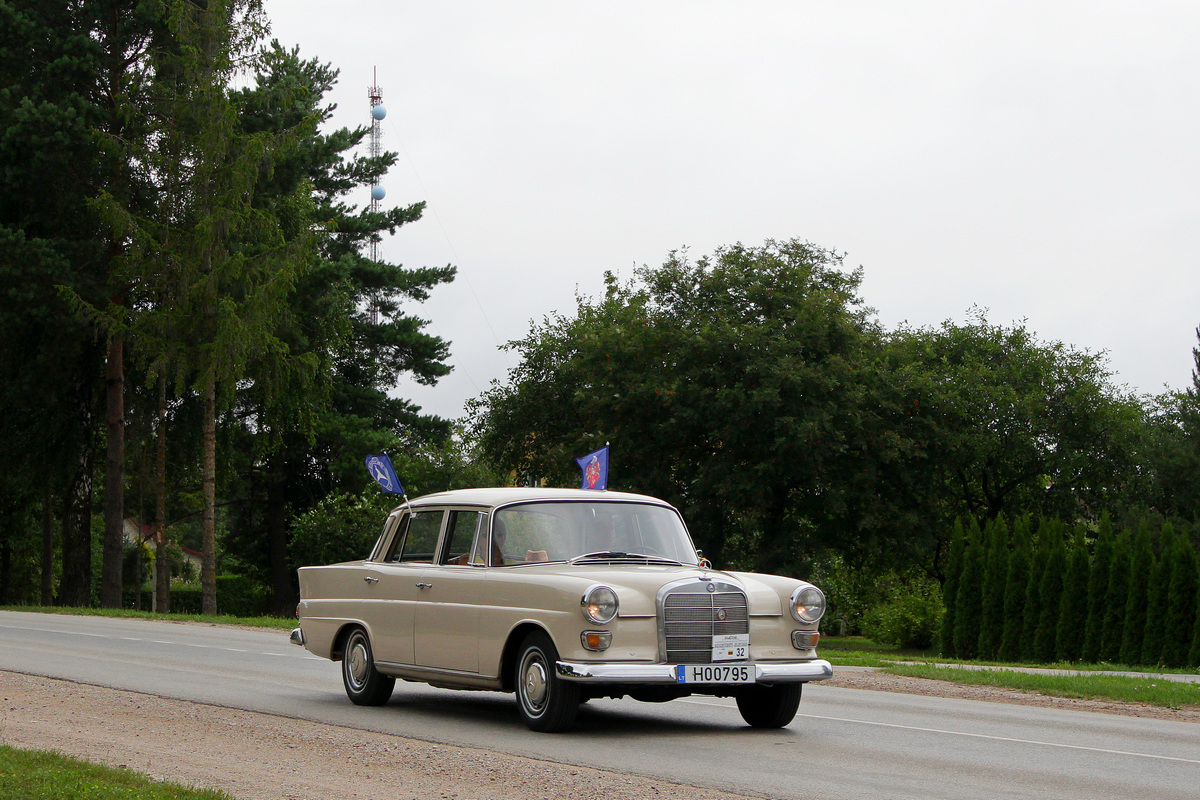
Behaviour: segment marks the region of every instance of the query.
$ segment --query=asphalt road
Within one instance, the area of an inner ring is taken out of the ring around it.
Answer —
[[[441,690],[400,681],[390,703],[382,708],[358,708],[344,698],[337,666],[290,644],[282,632],[132,620],[0,612],[0,669],[328,723],[745,793],[783,798],[1040,798],[1195,800],[1200,794],[1200,725],[1092,713],[808,685],[796,721],[779,732],[745,728],[732,701],[702,697],[652,705],[631,701],[592,701],[581,709],[577,731],[555,735],[534,734],[523,728],[512,695]]]

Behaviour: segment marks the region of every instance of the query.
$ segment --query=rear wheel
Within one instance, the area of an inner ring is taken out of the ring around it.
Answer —
[[[522,717],[530,729],[541,732],[555,732],[565,730],[573,724],[581,701],[581,690],[577,684],[560,679],[555,670],[557,651],[549,637],[540,631],[531,633],[527,636],[520,647],[516,676],[516,692]]]
[[[737,691],[736,700],[740,712],[747,724],[760,728],[781,728],[790,723],[796,715],[801,697],[803,683],[746,686]]]
[[[396,679],[381,674],[375,667],[371,645],[365,630],[357,627],[351,631],[346,642],[342,663],[342,676],[347,695],[352,702],[358,705],[373,706],[383,705],[391,696]]]

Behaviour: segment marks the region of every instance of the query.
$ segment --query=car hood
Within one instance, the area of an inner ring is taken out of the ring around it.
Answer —
[[[787,577],[754,573],[730,572],[683,565],[616,563],[612,562],[572,564],[557,562],[518,568],[523,572],[544,573],[555,582],[581,595],[590,585],[603,584],[615,590],[619,599],[621,617],[657,615],[657,594],[664,585],[685,581],[714,581],[734,584],[746,592],[750,615],[775,616],[784,614],[786,601],[796,587],[807,585],[805,582]]]

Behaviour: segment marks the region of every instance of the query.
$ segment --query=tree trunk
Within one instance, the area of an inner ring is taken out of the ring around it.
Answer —
[[[216,580],[215,515],[216,452],[216,397],[215,376],[211,375],[205,379],[203,394],[203,456],[202,479],[203,504],[202,521],[202,561],[201,576],[202,598],[202,614],[217,614]]]
[[[286,507],[286,494],[282,484],[268,476],[267,483],[267,522],[270,570],[273,592],[273,609],[275,613],[285,617],[293,613],[296,599],[287,562]]]
[[[7,605],[12,604],[11,591],[11,570],[12,566],[10,540],[11,532],[14,528],[11,517],[6,521],[4,537],[0,543],[0,604]]]
[[[124,544],[124,473],[125,469],[124,412],[123,335],[115,333],[110,336],[107,358],[106,385],[106,420],[107,442],[104,503],[105,530],[102,551],[101,590],[101,606],[105,608],[120,608],[122,604],[122,571]]]
[[[91,522],[92,478],[90,446],[80,446],[77,456],[78,461],[67,492],[63,517],[63,539],[62,574],[59,590],[60,601],[62,605],[81,607],[91,605],[92,581],[92,545]]]
[[[155,496],[155,591],[154,610],[158,613],[170,613],[170,564],[167,552],[165,535],[166,521],[166,385],[165,378],[159,377],[158,422],[156,449]]]
[[[53,496],[51,488],[47,485],[44,490],[42,505],[42,541],[41,564],[40,604],[47,607],[52,605],[54,601],[53,592],[53,571],[54,555],[53,516],[52,508]]]

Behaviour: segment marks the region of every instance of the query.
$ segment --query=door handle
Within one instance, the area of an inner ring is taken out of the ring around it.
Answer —
[[[429,583],[419,582],[415,586],[420,589],[424,589],[431,588],[433,584]]]
[[[378,583],[379,579],[376,577],[366,576],[362,579],[366,582],[372,584]]]

